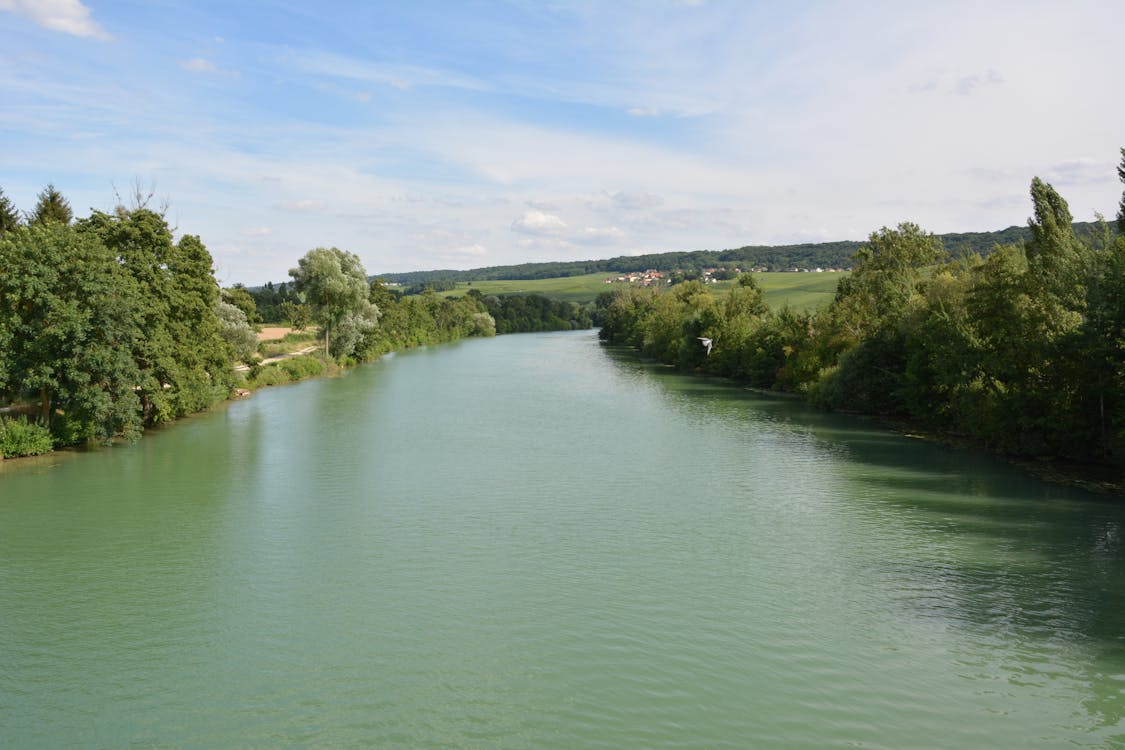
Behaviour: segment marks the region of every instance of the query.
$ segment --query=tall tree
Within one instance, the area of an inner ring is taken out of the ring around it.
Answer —
[[[38,225],[52,223],[70,224],[74,216],[69,203],[56,188],[53,184],[48,184],[46,188],[39,194],[37,203],[29,218],[29,223]]]
[[[136,435],[140,424],[140,404],[134,388],[140,377],[131,354],[138,334],[131,310],[138,300],[132,281],[96,236],[65,224],[51,222],[8,232],[0,244],[0,342],[3,346],[4,365],[0,368],[0,391],[12,397],[34,397],[39,403],[39,420],[53,431],[60,443],[68,444],[91,438],[108,438],[118,434]]]
[[[1068,205],[1052,186],[1035,177],[1030,188],[1034,214],[1029,223],[1033,237],[1026,245],[998,248],[972,272],[974,277],[966,301],[977,346],[974,365],[982,389],[970,417],[970,429],[1001,450],[1034,455],[1067,454],[1065,434],[1082,418],[1075,412],[1085,383],[1092,375],[1075,366],[1087,307],[1087,286],[1091,271],[1092,251],[1074,236]]]
[[[1125,236],[1125,191],[1124,189],[1119,205],[1119,209],[1117,215],[1117,222],[1119,233]],[[1122,161],[1117,168],[1117,172],[1120,180],[1125,185],[1125,146],[1121,150]]]
[[[7,233],[14,230],[21,224],[19,214],[15,207],[0,188],[0,239]]]
[[[135,282],[142,298],[134,313],[142,334],[133,351],[142,376],[136,386],[144,404],[146,423],[166,421],[204,408],[227,395],[231,381],[230,352],[220,333],[220,324],[216,310],[220,292],[213,273],[211,256],[197,237],[186,236],[174,245],[171,232],[163,216],[147,209],[130,210],[120,207],[112,214],[96,211],[79,225],[99,237]]]
[[[313,249],[298,261],[298,267],[289,271],[298,291],[305,295],[305,300],[312,308],[314,319],[323,326],[325,337],[325,354],[331,356],[346,356],[351,355],[361,336],[372,330],[379,313],[378,308],[370,302],[368,280],[360,259],[354,254],[334,247]],[[334,329],[338,329],[342,339],[334,346],[331,339]]]

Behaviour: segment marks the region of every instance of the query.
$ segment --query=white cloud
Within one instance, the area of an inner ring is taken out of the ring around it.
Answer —
[[[266,227],[253,227],[243,230],[241,234],[247,237],[259,237],[272,235],[273,231],[270,227]]]
[[[239,72],[227,69],[220,66],[212,60],[200,57],[179,61],[179,67],[186,71],[205,74],[221,75],[231,77],[239,77]]]
[[[197,58],[189,60],[179,62],[179,65],[182,69],[193,72],[218,73],[219,69],[217,65],[211,61],[201,58]]]
[[[617,227],[608,227],[604,228],[592,227],[586,227],[578,234],[572,237],[573,241],[583,244],[594,245],[611,245],[616,244],[625,237],[624,231]]]
[[[0,0],[0,11],[12,12],[48,29],[77,36],[108,40],[112,38],[91,16],[91,11],[79,0]]]
[[[567,228],[566,223],[556,215],[537,210],[527,211],[519,218],[512,222],[512,230],[520,233],[541,236],[557,235]]]
[[[379,83],[404,91],[423,86],[434,86],[475,90],[485,90],[487,86],[471,76],[453,71],[407,64],[386,64],[324,51],[308,50],[288,50],[280,56],[282,62],[302,72],[315,75]]]

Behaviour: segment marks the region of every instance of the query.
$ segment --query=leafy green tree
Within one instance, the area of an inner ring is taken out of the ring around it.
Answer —
[[[1119,234],[1125,235],[1125,190],[1123,190],[1122,198],[1119,203],[1119,209],[1116,217]],[[1125,184],[1125,148],[1121,148],[1121,154],[1122,158],[1120,163],[1117,168],[1118,177],[1121,182]]]
[[[131,354],[140,334],[131,313],[139,300],[131,278],[96,236],[60,222],[47,222],[7,233],[0,241],[0,339],[3,346],[5,363],[0,370],[0,391],[13,398],[25,394],[39,401],[39,422],[53,431],[60,443],[72,443],[91,438],[104,439],[120,434],[134,436],[139,432],[141,412],[135,386],[141,376]]]
[[[294,302],[290,300],[285,300],[278,305],[278,309],[283,318],[293,330],[302,331],[312,322],[312,314],[311,307],[305,304]]]
[[[254,326],[263,322],[262,317],[259,313],[255,299],[242,284],[236,284],[232,287],[221,289],[221,297],[222,301],[235,306],[242,311],[249,325]]]
[[[722,301],[719,309],[708,316],[708,326],[706,332],[713,341],[713,351],[702,362],[708,372],[729,377],[745,377],[748,371],[750,347],[761,323],[762,317],[768,315],[769,310],[760,287],[752,273],[745,273],[738,277],[737,282]]]
[[[1070,432],[1087,419],[1079,415],[1084,390],[1091,377],[1088,364],[1077,361],[1087,309],[1087,285],[1095,255],[1074,235],[1068,205],[1049,184],[1035,178],[1031,187],[1034,215],[1029,221],[1033,238],[1024,246],[999,247],[973,271],[973,281],[966,302],[977,347],[970,360],[977,373],[979,391],[963,415],[968,429],[998,450],[1030,455],[1072,455],[1077,447]]]
[[[324,329],[326,355],[345,356],[352,354],[362,335],[371,329],[378,317],[379,311],[369,300],[369,289],[366,273],[359,258],[355,254],[334,248],[317,248],[308,252],[289,273],[294,280],[297,290],[304,295],[313,312],[314,318]],[[338,346],[331,346],[332,331],[339,327],[343,338]]]
[[[257,349],[258,343],[257,336],[246,319],[246,315],[239,307],[224,301],[219,301],[217,311],[220,322],[220,334],[229,347],[236,361],[248,362]]]
[[[1034,216],[1028,220],[1033,237],[1026,245],[1031,293],[1047,297],[1050,303],[1073,311],[1081,311],[1085,295],[1084,280],[1091,258],[1089,249],[1075,234],[1070,211],[1066,202],[1051,185],[1035,177],[1032,182],[1031,188]]]
[[[69,224],[73,219],[73,213],[69,203],[56,188],[53,184],[49,184],[39,195],[37,203],[29,218],[29,223],[38,225],[50,223],[56,223]]]
[[[910,307],[921,291],[926,271],[945,256],[939,239],[907,221],[894,229],[884,228],[870,235],[868,243],[856,254],[854,272],[840,281],[835,298],[825,313],[826,325],[819,327],[815,343],[824,368],[812,393],[816,402],[829,407],[884,413],[903,411],[901,392],[906,350],[900,327]]]
[[[8,232],[15,230],[21,223],[18,212],[8,197],[4,194],[2,189],[0,189],[0,239]]]
[[[832,307],[839,334],[850,344],[854,344],[871,330],[896,322],[900,318],[912,296],[917,293],[924,269],[942,260],[945,255],[939,239],[906,221],[893,230],[885,227],[871,234],[867,243],[854,257],[854,271],[840,281]]]
[[[496,335],[496,321],[488,312],[478,312],[473,314],[472,320],[473,326],[470,335],[480,337],[491,337]]]
[[[1091,447],[1091,457],[1115,462],[1125,467],[1125,235],[1120,235],[1098,253],[1087,281],[1087,305],[1085,318],[1081,331],[1073,339],[1073,354],[1068,359],[1070,376],[1079,386],[1076,404],[1083,418],[1076,423],[1073,441]]]
[[[133,311],[141,334],[132,352],[141,374],[136,386],[143,403],[146,423],[163,422],[203,409],[226,396],[233,382],[230,351],[221,336],[217,308],[219,288],[214,276],[212,258],[198,237],[187,235],[174,245],[171,231],[162,215],[145,208],[130,210],[120,207],[112,214],[96,211],[79,226],[99,237],[134,281],[141,299]]]

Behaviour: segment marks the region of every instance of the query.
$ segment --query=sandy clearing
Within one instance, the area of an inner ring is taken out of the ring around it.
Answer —
[[[289,333],[292,329],[288,327],[263,327],[257,335],[259,341],[279,340]]]

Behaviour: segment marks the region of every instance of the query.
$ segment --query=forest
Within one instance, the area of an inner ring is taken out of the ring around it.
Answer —
[[[633,347],[656,360],[688,370],[734,378],[759,388],[796,393],[827,409],[898,417],[946,435],[962,436],[997,453],[1125,467],[1125,195],[1114,228],[1103,221],[1096,232],[1077,235],[1067,203],[1049,184],[1035,178],[1030,189],[1033,212],[1026,241],[996,246],[985,258],[976,253],[952,257],[939,238],[908,222],[874,232],[852,259],[853,272],[841,281],[832,303],[812,312],[768,309],[752,274],[743,275],[726,299],[717,299],[696,281],[659,291],[629,288],[602,295],[598,301],[602,340]],[[1125,148],[1119,175],[1125,183]]]

